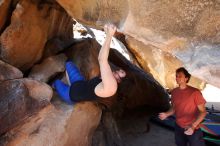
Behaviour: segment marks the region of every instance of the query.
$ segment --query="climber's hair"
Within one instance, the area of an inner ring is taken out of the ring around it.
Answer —
[[[117,71],[123,68],[117,66],[110,62],[111,63],[109,63],[112,71],[115,72],[113,71]]]

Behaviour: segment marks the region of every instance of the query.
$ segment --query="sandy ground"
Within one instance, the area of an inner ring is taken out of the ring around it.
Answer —
[[[124,139],[126,142],[127,143],[126,146],[176,146],[174,140],[174,131],[171,129],[161,126],[160,126],[157,124],[150,122],[150,130],[148,133],[141,131],[143,132],[139,132],[139,134],[135,133],[136,134],[129,133],[131,134],[126,134],[125,139]],[[219,146],[211,143],[206,143],[206,146]]]
[[[151,122],[150,125],[150,132],[146,133],[147,132],[142,132],[137,135],[138,134],[132,135],[134,134],[130,134],[126,136],[126,140],[128,144],[128,145],[125,146],[176,146],[174,142],[174,133],[173,131],[163,127],[158,126],[158,125]]]

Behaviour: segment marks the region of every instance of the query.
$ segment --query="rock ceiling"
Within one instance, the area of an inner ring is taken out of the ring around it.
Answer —
[[[68,13],[71,16],[83,24],[88,25],[92,27],[99,28],[104,24],[110,22],[116,24],[119,28],[118,30],[126,35],[128,44],[137,55],[145,54],[138,60],[142,60],[142,66],[146,66],[147,70],[151,72],[162,84],[170,87],[174,86],[167,83],[171,79],[166,76],[174,76],[173,73],[177,67],[183,65],[195,76],[205,81],[218,87],[220,87],[220,56],[220,28],[220,0],[159,0],[137,0],[133,1],[129,0],[86,0],[82,1],[72,0],[56,0]]]

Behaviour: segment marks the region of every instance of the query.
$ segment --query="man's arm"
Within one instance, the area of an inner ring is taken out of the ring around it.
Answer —
[[[190,126],[185,132],[185,134],[190,135],[192,135],[194,131],[198,126],[204,119],[207,113],[206,112],[205,104],[200,104],[202,105],[198,105],[197,107],[199,111],[199,114],[197,118]]]
[[[173,106],[175,105],[172,105],[170,109],[166,112],[159,113],[159,117],[162,121],[163,120],[172,115],[175,113],[174,107]]]
[[[196,120],[192,123],[192,127],[195,128],[203,121],[207,113],[206,111],[205,104],[200,104],[202,105],[198,105],[197,107],[199,111],[199,114]]]

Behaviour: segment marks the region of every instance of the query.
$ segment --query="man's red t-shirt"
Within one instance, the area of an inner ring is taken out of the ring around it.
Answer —
[[[175,113],[176,117],[176,122],[180,127],[185,128],[191,125],[196,119],[198,115],[199,111],[197,107],[198,105],[205,104],[206,102],[202,95],[202,93],[197,89],[193,87],[189,86],[188,86],[184,89],[180,89],[179,87],[172,90],[171,95],[171,101],[174,106]]]

